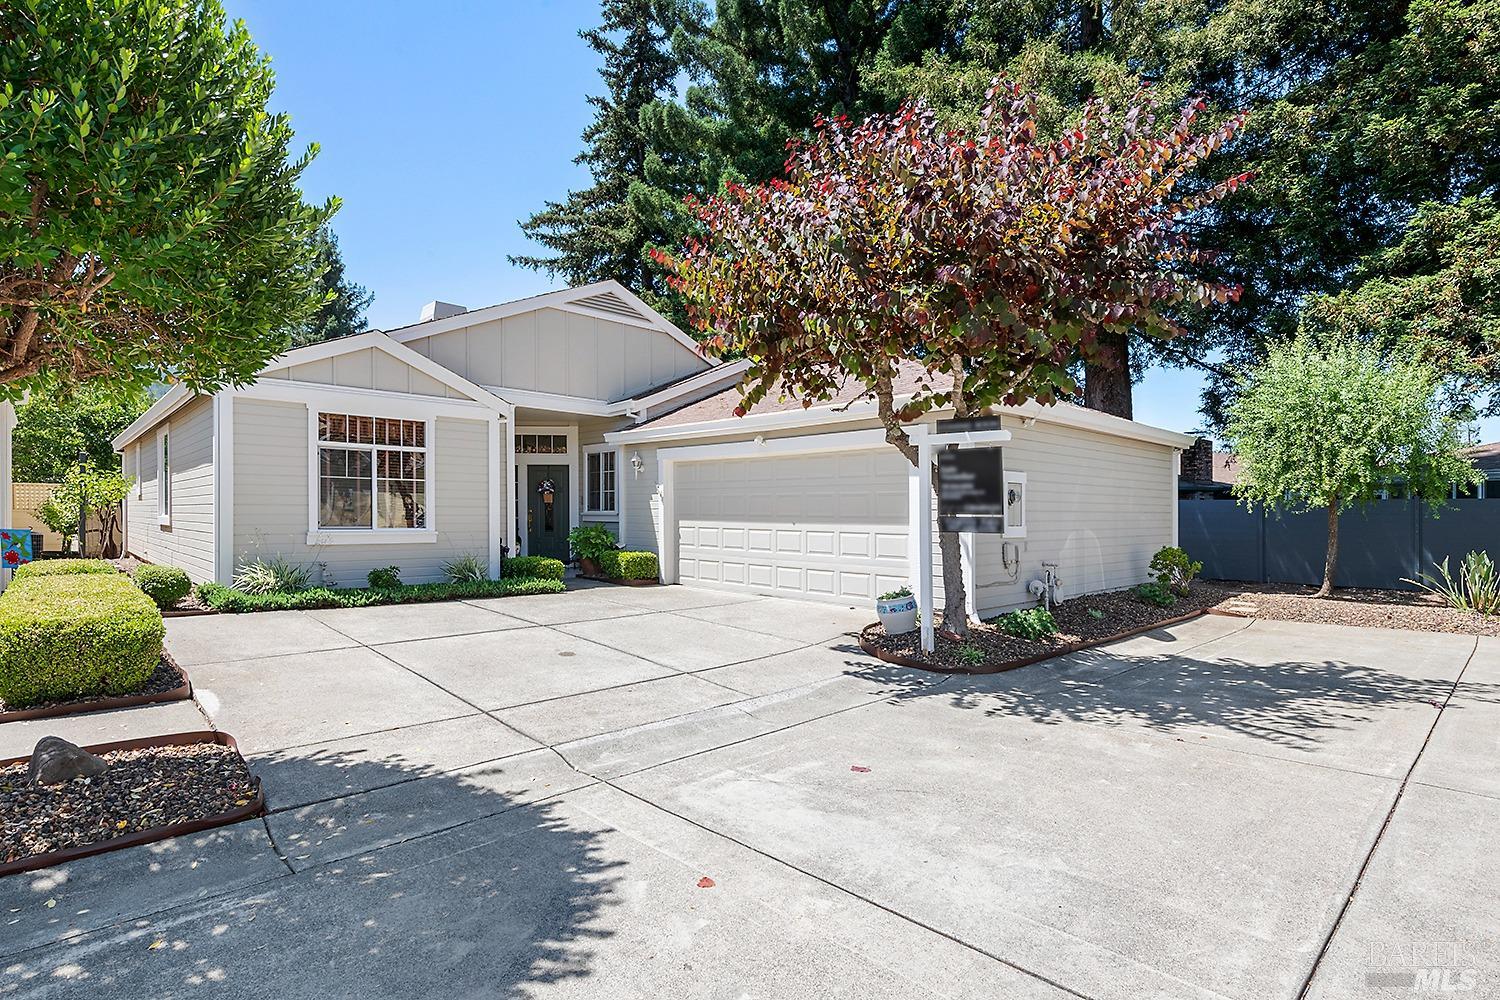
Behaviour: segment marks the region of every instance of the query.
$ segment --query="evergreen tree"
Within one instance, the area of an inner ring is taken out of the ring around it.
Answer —
[[[326,223],[312,237],[318,265],[322,268],[319,289],[324,304],[302,326],[292,332],[292,347],[304,346],[358,333],[365,329],[365,312],[374,297],[364,286],[351,282],[347,277],[336,235]]]
[[[644,181],[650,152],[641,124],[641,110],[671,92],[679,68],[668,47],[663,0],[603,0],[601,26],[579,32],[581,37],[604,58],[600,73],[606,85],[606,94],[589,98],[597,113],[582,135],[586,148],[574,160],[588,167],[595,183],[583,190],[570,192],[563,201],[551,201],[520,225],[526,236],[554,252],[548,256],[511,256],[511,263],[545,271],[574,285],[615,278],[658,306],[666,289],[658,271],[648,261],[647,250],[665,235],[643,224],[641,203],[654,200]]]

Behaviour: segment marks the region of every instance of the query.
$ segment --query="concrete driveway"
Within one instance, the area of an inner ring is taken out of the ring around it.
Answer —
[[[869,612],[679,588],[588,588],[563,595],[441,605],[173,620],[169,640],[214,724],[234,734],[266,785],[273,812],[264,821],[1,881],[0,995],[118,997],[267,996],[1247,998],[1404,996],[1470,981],[1470,996],[1500,996],[1500,754],[1500,642],[1469,637],[1211,618],[991,678],[942,678],[866,659],[847,636]]]

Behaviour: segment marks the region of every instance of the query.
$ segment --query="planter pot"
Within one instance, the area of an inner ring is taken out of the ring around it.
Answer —
[[[887,634],[896,635],[913,631],[917,626],[918,607],[915,596],[906,596],[890,600],[876,600],[876,609],[880,622]]]
[[[579,562],[579,570],[582,575],[589,576],[603,576],[603,571],[601,564],[596,560],[586,557],[580,557]]]

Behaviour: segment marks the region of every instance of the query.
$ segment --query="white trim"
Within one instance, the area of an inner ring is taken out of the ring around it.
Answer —
[[[1179,548],[1179,514],[1180,474],[1182,451],[1175,451],[1172,456],[1171,467],[1169,500],[1171,509],[1171,545]]]
[[[619,519],[621,483],[622,452],[620,448],[609,444],[592,444],[582,447],[583,460],[581,468],[583,501],[582,514],[586,516],[593,516],[595,520]],[[597,509],[589,506],[588,497],[588,459],[594,455],[602,455],[607,453],[613,455],[615,462],[613,472],[615,479],[614,487],[615,505],[613,509]]]
[[[490,407],[473,401],[423,396],[393,391],[343,387],[291,380],[269,379],[235,390],[235,394],[246,398],[299,403],[329,411],[407,419],[425,419],[436,416],[450,416],[464,419],[483,420],[496,413]]]
[[[307,406],[308,428],[308,544],[314,546],[337,544],[378,544],[408,542],[435,542],[437,538],[437,508],[436,485],[437,449],[436,416],[402,417],[383,412],[332,409],[320,411],[380,419],[415,419],[424,422],[424,526],[420,528],[381,528],[373,526],[378,496],[372,491],[371,527],[324,527],[319,522],[320,488],[319,450],[322,444],[318,435],[319,406],[309,402]],[[327,442],[330,446],[351,450],[370,449],[372,482],[378,470],[373,452],[381,446]]]
[[[640,409],[645,410],[662,403],[669,402],[681,396],[721,380],[738,379],[749,369],[751,363],[747,358],[714,366],[688,378],[672,384],[645,396],[637,397],[631,401]]]
[[[522,425],[514,427],[511,437],[513,449],[515,437],[530,434],[567,435],[566,455],[513,452],[516,509],[514,517],[522,546],[522,554],[531,554],[530,540],[524,528],[519,525],[520,508],[519,504],[520,484],[525,477],[523,471],[531,465],[562,465],[567,467],[569,478],[568,500],[570,516],[569,528],[577,527],[581,523],[582,489],[579,473],[579,461],[578,428],[576,424],[560,425]]]
[[[604,438],[611,443],[637,444],[794,428],[810,428],[877,418],[877,403],[866,400],[858,400],[851,403],[829,404],[800,409],[749,414],[745,416],[715,419],[662,427],[645,426],[607,433]],[[1020,406],[999,408],[997,412],[1003,417],[1028,418],[1176,448],[1190,447],[1194,439],[1189,436],[1065,403],[1048,406],[1030,402]],[[934,411],[934,416],[941,416],[947,411]]]
[[[444,366],[424,356],[382,332],[370,331],[291,350],[272,360],[259,374],[258,379],[272,372],[369,349],[379,350],[493,410],[503,410],[503,403],[484,387],[472,382]],[[350,387],[328,386],[336,390]],[[400,395],[421,395],[412,393],[396,393]],[[387,390],[365,390],[383,392]]]
[[[485,388],[516,406],[588,416],[625,416],[634,411],[634,403],[630,400],[611,402],[593,398],[499,386],[486,386]]]
[[[1010,539],[1026,538],[1027,534],[1027,527],[1029,518],[1027,484],[1027,473],[1006,468],[1003,474],[1002,489],[1008,492],[1010,485],[1014,483],[1019,485],[1021,490],[1021,523],[1019,527],[1014,526],[1008,514],[1005,518],[1003,538]]]
[[[125,446],[168,417],[173,412],[189,401],[194,394],[184,385],[178,384],[173,386],[139,417],[112,439],[112,444],[116,451],[122,450]]]
[[[487,424],[487,550],[488,575],[492,579],[498,579],[501,571],[501,533],[502,527],[501,478],[501,465],[502,457],[501,435],[509,428],[509,420],[502,428],[502,419],[497,416]]]
[[[234,572],[234,396],[230,391],[214,396],[213,408],[214,430],[213,453],[214,481],[214,509],[213,513],[215,553],[214,566],[215,581],[226,586],[231,584]]]
[[[519,555],[518,465],[516,460],[515,439],[516,426],[515,408],[511,407],[503,430],[505,462],[504,467],[507,483],[505,488],[506,502],[502,515],[505,519],[504,537],[506,542],[507,555]]]
[[[701,357],[700,345],[615,279],[606,280],[475,309],[449,317],[395,328],[386,334],[397,342],[404,343],[545,308],[562,308],[570,305],[569,310],[627,325],[644,326],[666,334]],[[641,314],[641,321],[632,323],[629,318],[573,305],[577,301],[603,292],[614,292]]]
[[[171,465],[170,424],[158,429],[155,436],[156,460],[156,492],[157,524],[161,527],[171,527],[172,475]]]
[[[349,529],[325,529],[307,532],[307,545],[316,547],[347,544],[374,545],[409,543],[435,543],[438,538],[436,530],[420,529],[374,529],[353,528]]]

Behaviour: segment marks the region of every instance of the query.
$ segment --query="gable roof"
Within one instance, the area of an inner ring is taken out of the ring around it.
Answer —
[[[701,345],[638,297],[617,280],[609,279],[601,282],[541,294],[391,329],[386,333],[400,344],[423,338],[545,308],[552,308],[661,332],[701,356]]]
[[[257,377],[296,366],[370,349],[379,350],[453,389],[473,401],[503,413],[511,412],[511,405],[489,391],[396,341],[380,331],[368,331],[290,350],[273,359]],[[183,384],[172,387],[145,412],[111,440],[118,451],[170,416],[175,411],[201,394]]]

